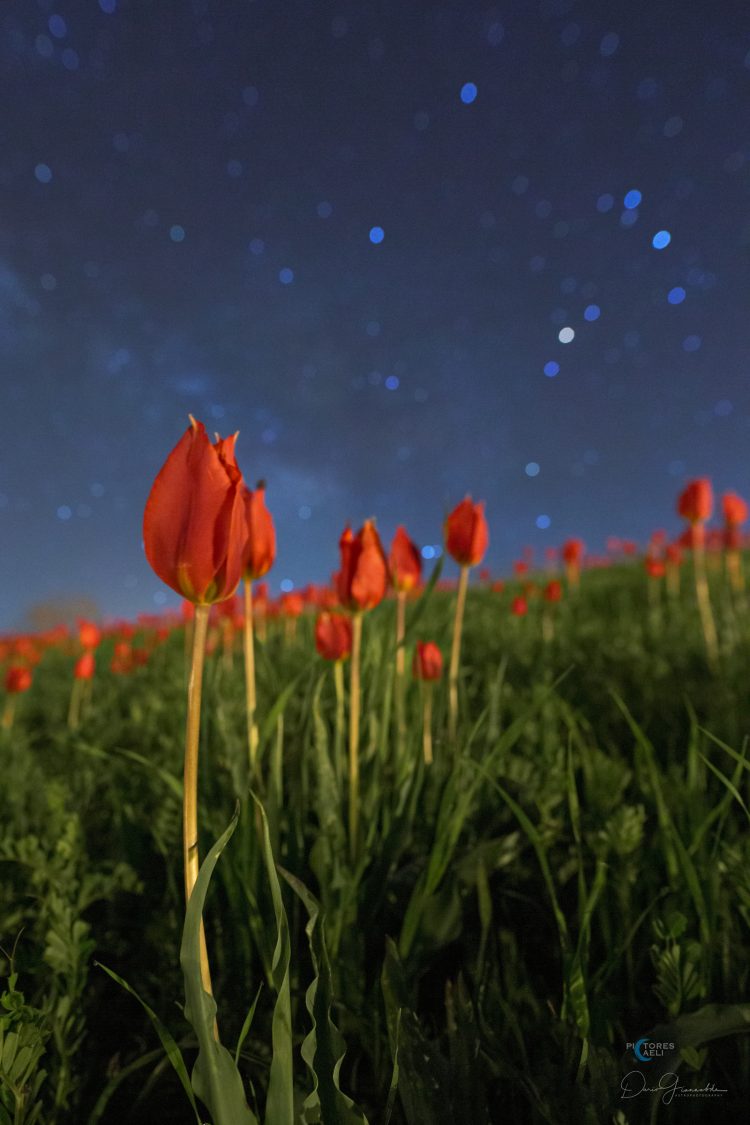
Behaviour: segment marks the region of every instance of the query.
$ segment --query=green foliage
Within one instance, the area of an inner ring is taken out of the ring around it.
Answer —
[[[367,614],[363,655],[361,773],[363,847],[353,864],[346,845],[346,737],[338,725],[333,670],[314,655],[311,619],[301,618],[294,642],[273,628],[257,643],[259,755],[250,796],[241,653],[208,657],[200,759],[201,875],[185,919],[179,845],[185,693],[184,642],[178,629],[132,677],[110,677],[103,657],[91,702],[74,734],[65,729],[71,660],[59,651],[46,654],[13,731],[0,734],[5,783],[0,789],[0,941],[8,945],[23,927],[17,965],[0,963],[7,981],[0,1014],[0,1124],[79,1125],[247,1121],[275,1125],[416,1125],[624,1121],[618,1099],[624,1044],[649,1027],[666,1029],[681,1047],[673,1062],[699,1082],[750,1084],[746,1004],[750,983],[749,696],[750,638],[742,604],[719,597],[721,575],[712,575],[722,645],[720,673],[708,670],[697,612],[686,581],[681,599],[648,607],[639,569],[585,573],[579,596],[554,607],[554,636],[542,627],[542,604],[532,597],[526,619],[510,618],[506,594],[472,588],[466,609],[457,740],[449,743],[444,684],[434,692],[434,763],[426,768],[421,753],[421,706],[416,684],[404,686],[405,731],[397,729],[393,605]],[[453,598],[432,584],[427,598],[407,608],[406,666],[417,637],[450,645]],[[202,989],[198,959],[200,915],[204,920],[216,1002]],[[93,955],[118,969],[90,974]],[[238,799],[241,813],[226,829],[226,811]],[[684,1121],[697,1124],[700,1106],[689,1104]]]

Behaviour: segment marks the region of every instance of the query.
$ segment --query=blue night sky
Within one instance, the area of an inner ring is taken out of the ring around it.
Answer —
[[[265,477],[280,548],[271,583],[325,581],[338,562],[337,541],[344,524],[375,515],[386,544],[401,521],[420,545],[439,545],[443,517],[467,492],[487,502],[491,568],[502,572],[528,543],[539,552],[574,533],[598,551],[609,534],[643,538],[657,525],[677,530],[674,495],[691,475],[711,475],[716,488],[750,492],[750,402],[747,389],[750,214],[750,14],[745,3],[673,4],[516,0],[507,4],[258,0],[8,0],[0,8],[1,135],[0,184],[0,331],[3,379],[0,509],[2,556],[0,628],[13,628],[33,602],[64,594],[88,594],[110,614],[129,614],[178,602],[150,571],[140,544],[143,506],[156,473],[193,414],[223,434],[239,429],[238,459],[249,484]]]

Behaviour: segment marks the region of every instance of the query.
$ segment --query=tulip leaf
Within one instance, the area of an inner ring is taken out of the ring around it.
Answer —
[[[290,938],[286,914],[272,850],[267,817],[262,804],[255,794],[250,792],[261,820],[262,832],[262,850],[272,897],[277,935],[271,967],[271,982],[277,994],[272,1020],[272,1057],[266,1103],[265,1125],[295,1125],[293,1075],[293,1050],[290,981]]]
[[[340,1088],[339,1075],[346,1048],[345,1043],[331,1016],[332,998],[332,973],[325,939],[324,922],[320,904],[303,883],[288,871],[279,866],[279,872],[302,901],[307,911],[309,919],[306,928],[315,976],[306,993],[306,1006],[312,1020],[312,1028],[302,1043],[301,1053],[313,1076],[314,1088],[304,1101],[302,1119],[305,1123],[331,1125],[367,1125],[367,1120],[363,1113]]]
[[[215,1037],[214,1031],[217,1006],[214,998],[205,991],[202,981],[200,962],[200,935],[202,912],[211,876],[220,855],[235,830],[239,815],[239,804],[228,827],[210,850],[201,867],[187,907],[180,954],[186,993],[185,1016],[192,1025],[198,1039],[199,1052],[192,1074],[192,1085],[195,1093],[210,1111],[215,1125],[258,1125],[257,1119],[247,1104],[241,1076],[230,1053]]]

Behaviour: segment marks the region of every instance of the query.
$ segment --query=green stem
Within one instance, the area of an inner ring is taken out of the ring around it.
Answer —
[[[458,586],[451,653],[449,669],[449,740],[454,741],[456,736],[458,715],[458,681],[463,620],[468,580],[469,568],[466,564],[461,567]]]
[[[362,612],[355,612],[352,621],[352,642],[350,680],[349,749],[349,815],[350,855],[354,862],[358,849],[359,805],[359,753],[360,701],[360,668],[361,656]]]
[[[244,628],[243,632],[245,667],[245,682],[250,775],[252,783],[256,771],[259,736],[256,720],[256,709],[257,705],[254,648],[254,626],[253,617],[252,580],[247,577],[244,581]]]
[[[206,605],[196,605],[193,628],[191,660],[188,689],[183,788],[183,859],[186,905],[189,900],[198,877],[199,867],[198,824],[198,770],[201,704],[203,673],[210,607]],[[211,979],[203,923],[201,920],[200,947],[201,975],[205,991],[212,996]]]

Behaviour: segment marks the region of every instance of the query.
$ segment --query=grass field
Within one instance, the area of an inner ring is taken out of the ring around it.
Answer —
[[[360,846],[352,857],[348,839],[345,731],[338,726],[333,668],[314,652],[312,613],[290,628],[277,621],[256,645],[260,739],[257,774],[250,785],[241,641],[225,651],[219,634],[205,669],[199,780],[201,856],[234,824],[211,876],[203,912],[222,1042],[236,1059],[252,1115],[236,1122],[398,1125],[743,1120],[750,1087],[750,921],[747,742],[750,731],[750,633],[746,596],[732,592],[718,559],[708,572],[720,646],[718,666],[708,662],[688,560],[676,597],[637,562],[583,572],[580,591],[552,606],[532,594],[524,617],[508,611],[516,589],[469,588],[463,641],[458,736],[447,738],[447,684],[434,687],[434,762],[423,761],[421,684],[409,682],[401,733],[394,694],[394,602],[384,602],[363,621]],[[186,673],[184,626],[160,634],[147,622],[131,641],[151,651],[145,664],[121,675],[108,668],[117,635],[104,636],[77,723],[68,725],[75,642],[50,644],[0,738],[0,932],[3,1006],[0,1022],[0,1122],[4,1125],[94,1125],[99,1122],[171,1125],[234,1120],[190,1103],[162,1042],[189,1079],[198,1045],[209,1058],[213,1017],[195,991],[198,914],[185,924],[180,845]],[[643,1037],[676,1044],[666,1057],[683,1085],[706,1093],[623,1097],[622,1078],[639,1067],[628,1045]],[[416,638],[450,646],[455,595],[436,588],[407,608],[407,669]],[[164,1040],[138,998],[157,1016]]]

